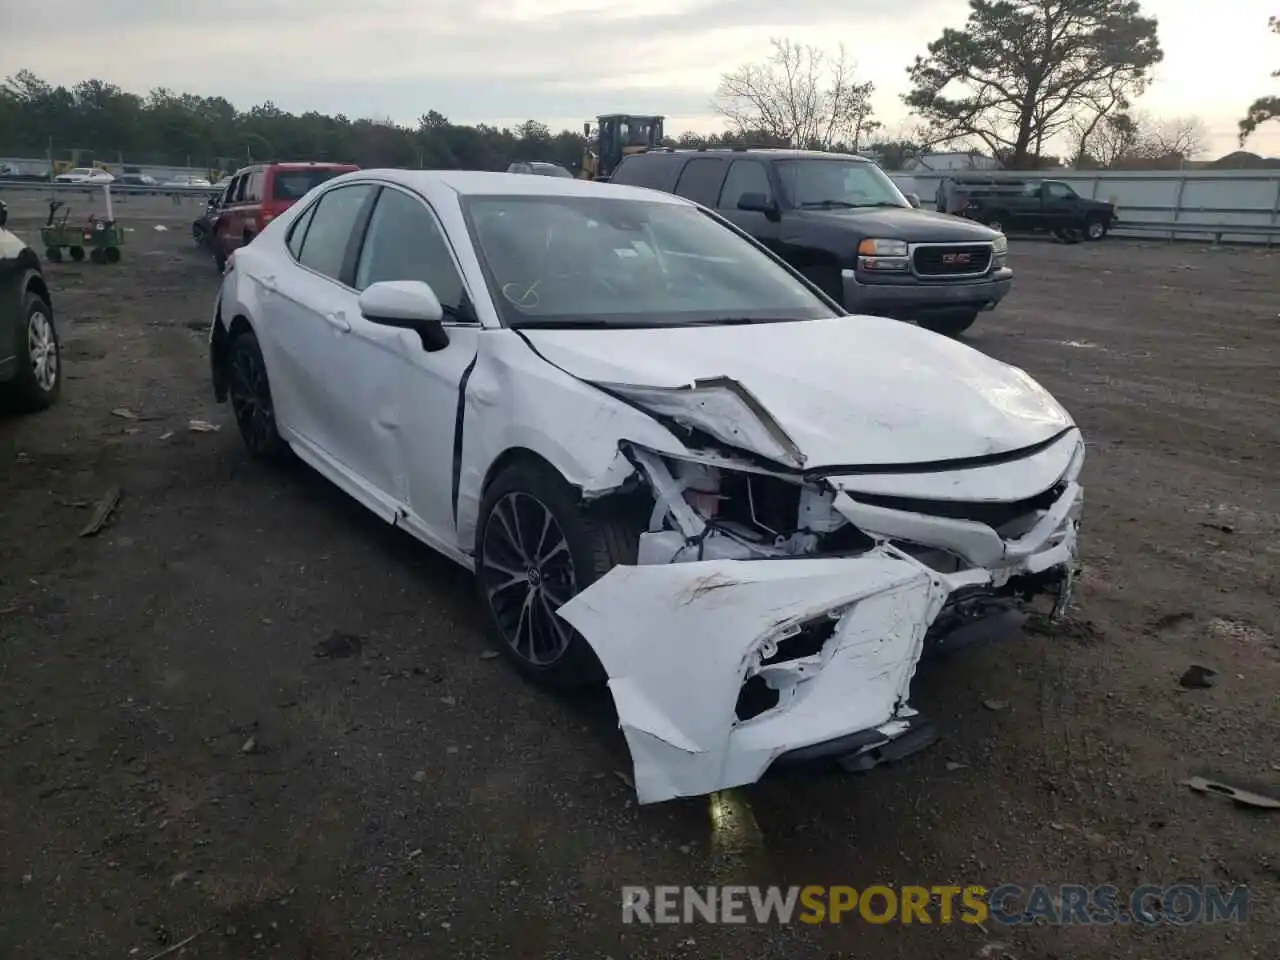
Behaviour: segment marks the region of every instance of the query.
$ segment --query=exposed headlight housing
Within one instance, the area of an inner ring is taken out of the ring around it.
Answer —
[[[906,272],[909,268],[909,251],[908,244],[901,240],[881,238],[867,238],[860,241],[858,248],[858,268],[863,271],[879,273],[892,272]]]

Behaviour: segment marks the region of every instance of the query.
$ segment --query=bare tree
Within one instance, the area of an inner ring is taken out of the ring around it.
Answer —
[[[857,83],[854,67],[842,45],[833,58],[814,46],[803,46],[786,39],[772,39],[773,54],[763,63],[746,64],[722,76],[712,107],[728,121],[734,133],[742,137],[757,133],[792,146],[829,149],[838,144],[857,150],[862,137],[881,126],[873,119],[870,98],[875,86],[872,82]]]
[[[1154,118],[1148,114],[1122,112],[1106,116],[1096,123],[1090,117],[1085,125],[1078,121],[1070,133],[1077,165],[1090,160],[1099,167],[1175,165],[1194,158],[1205,151],[1209,135],[1207,127],[1200,118],[1193,116]]]
[[[1145,147],[1147,154],[1153,158],[1174,157],[1184,160],[1190,160],[1204,153],[1208,146],[1209,134],[1207,126],[1200,118],[1193,116],[1181,116],[1152,121],[1146,124]]]

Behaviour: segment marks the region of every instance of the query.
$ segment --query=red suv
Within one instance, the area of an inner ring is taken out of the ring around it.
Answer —
[[[237,171],[226,187],[219,212],[213,227],[212,251],[219,270],[223,270],[230,252],[247,243],[268,224],[314,187],[336,176],[361,169],[353,164],[303,163],[272,163],[250,166]]]

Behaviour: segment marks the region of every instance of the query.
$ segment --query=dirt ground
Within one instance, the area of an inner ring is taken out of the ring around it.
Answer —
[[[188,236],[197,204],[135,199],[118,212],[134,226],[120,266],[50,265],[67,372],[61,405],[37,417],[0,419],[0,952],[6,958],[150,957],[194,935],[182,955],[193,958],[784,958],[1272,958],[1280,956],[1280,821],[1179,784],[1201,770],[1280,793],[1280,653],[1275,596],[1280,595],[1280,253],[1113,240],[1076,246],[1014,241],[1015,293],[972,329],[971,345],[1030,371],[1073,412],[1087,435],[1085,571],[1076,617],[1063,627],[959,654],[916,680],[914,704],[939,722],[942,742],[899,765],[864,775],[778,778],[726,795],[714,821],[705,798],[638,809],[626,781],[629,759],[606,695],[564,700],[528,686],[487,650],[467,575],[379,522],[306,469],[270,470],[248,461],[227,411],[211,401],[204,337],[218,278]],[[872,884],[909,884],[1247,884],[1252,897],[1246,925],[1009,927],[959,925],[623,926],[619,892],[624,884]],[[95,538],[78,537],[97,500],[116,483],[123,493],[112,523]],[[13,195],[11,227],[36,241],[37,200]],[[1178,677],[1193,663],[1218,671],[1212,689],[1183,690]],[[356,638],[330,658],[315,653],[335,632]],[[217,432],[192,432],[193,418],[222,426]]]

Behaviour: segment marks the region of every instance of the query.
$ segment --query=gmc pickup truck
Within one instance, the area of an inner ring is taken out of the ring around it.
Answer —
[[[879,315],[906,321],[945,335],[956,335],[970,327],[981,311],[992,309],[1008,294],[1014,279],[1008,264],[1008,241],[1002,234],[962,218],[918,209],[918,197],[906,197],[875,163],[854,155],[786,149],[709,149],[685,150],[662,148],[625,157],[611,176],[612,183],[654,189],[682,196],[712,210],[767,248],[850,313]]]
[[[1056,180],[1012,180],[976,177],[954,177],[951,184],[959,214],[1001,232],[1018,231],[1047,231],[1066,242],[1077,242],[1081,239],[1101,240],[1118,218],[1114,204],[1080,197],[1068,183]]]

